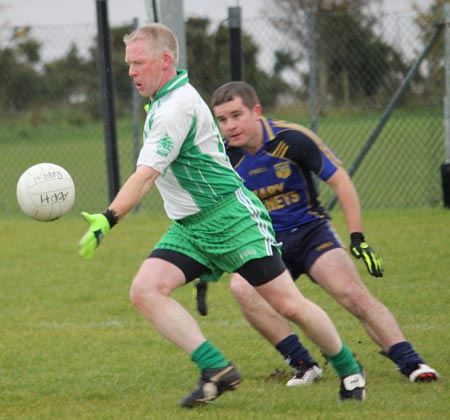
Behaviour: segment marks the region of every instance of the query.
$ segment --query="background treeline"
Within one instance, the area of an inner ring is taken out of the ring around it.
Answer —
[[[264,107],[274,107],[282,100],[308,100],[310,71],[308,57],[311,50],[311,38],[308,34],[308,17],[314,17],[314,50],[318,83],[318,100],[320,112],[324,112],[331,107],[374,106],[382,104],[386,89],[392,90],[400,84],[415,57],[408,56],[400,44],[387,41],[383,28],[387,17],[380,12],[374,15],[373,10],[381,1],[315,1],[313,7],[306,1],[285,0],[275,1],[265,0],[268,17],[265,26],[271,35],[266,41],[263,33],[252,30],[259,22],[244,22],[243,47],[244,79],[257,87]],[[44,109],[70,106],[74,115],[101,118],[100,84],[97,39],[93,37],[87,51],[82,52],[73,42],[63,56],[44,62],[42,58],[42,43],[33,37],[32,28],[10,28],[9,33],[0,45],[0,110],[5,113],[33,110],[37,115]],[[226,20],[215,29],[207,18],[189,18],[186,23],[187,63],[191,81],[207,100],[216,87],[230,79],[229,32]],[[441,39],[431,52],[403,103],[413,103],[435,94],[444,83],[443,56],[443,44]],[[129,109],[133,90],[124,61],[123,35],[133,29],[131,25],[111,28],[111,47],[118,115]],[[431,9],[424,13],[416,12],[411,29],[415,35],[417,52],[427,42],[436,24],[442,20],[441,1],[437,0]],[[261,44],[269,44],[275,37],[278,41],[270,52],[261,57]]]

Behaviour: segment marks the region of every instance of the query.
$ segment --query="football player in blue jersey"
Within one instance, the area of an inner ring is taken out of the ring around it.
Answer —
[[[363,260],[370,274],[376,277],[383,277],[383,266],[381,258],[365,241],[362,226],[359,199],[353,183],[341,163],[316,134],[303,126],[285,121],[274,120],[264,117],[257,94],[253,87],[244,82],[237,81],[224,84],[215,91],[212,98],[212,108],[225,140],[228,155],[233,166],[249,189],[255,193],[265,205],[271,216],[277,239],[282,243],[283,259],[293,278],[297,279],[302,274],[306,274],[360,321],[370,337],[397,366],[398,370],[412,382],[429,382],[439,378],[438,372],[426,364],[405,337],[396,319],[386,306],[373,297],[362,281],[348,252],[337,236],[330,224],[328,216],[321,205],[313,176],[316,175],[333,189],[338,199],[350,232],[350,250],[354,257]],[[273,310],[250,284],[237,274],[233,274],[230,281],[232,291],[249,323],[281,353],[287,363],[295,369],[295,376],[286,384],[290,386],[309,385],[322,376],[322,370],[293,332],[286,320]]]

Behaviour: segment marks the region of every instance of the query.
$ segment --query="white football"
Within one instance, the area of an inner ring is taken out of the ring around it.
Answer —
[[[22,211],[36,220],[46,222],[55,220],[59,218],[71,209],[75,201],[75,186],[71,176],[63,167],[50,163],[40,163],[29,168],[21,175],[18,181],[16,190],[18,203]]]

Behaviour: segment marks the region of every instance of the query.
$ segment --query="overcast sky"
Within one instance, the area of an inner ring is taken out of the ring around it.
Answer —
[[[96,23],[96,0],[0,0],[0,26],[6,23],[12,26],[30,25],[31,26],[88,23]],[[261,17],[261,9],[265,0],[184,0],[184,11],[185,17],[195,16],[208,17],[214,22],[226,19],[228,7],[240,5],[242,9],[242,15],[243,19]],[[148,20],[146,4],[152,4],[152,0],[108,0],[108,16],[110,24],[115,25],[127,22],[136,17],[143,21]],[[406,12],[411,10],[411,4],[413,0],[384,0],[384,9],[389,12]],[[414,0],[423,8],[427,8],[433,0]]]

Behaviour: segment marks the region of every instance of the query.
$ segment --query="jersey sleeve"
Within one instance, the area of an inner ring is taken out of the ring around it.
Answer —
[[[150,111],[145,123],[144,132],[144,139],[137,163],[137,165],[145,165],[151,167],[162,174],[177,157],[183,144],[189,133],[192,124],[194,111],[192,106],[187,106],[183,102],[176,105],[178,106],[165,106],[159,107],[154,111]]]
[[[342,164],[342,163],[334,154],[323,142],[316,134],[308,130],[305,132],[293,130],[289,130],[281,134],[288,148],[286,153],[286,157],[301,167],[311,171],[318,175],[323,181],[327,181],[336,171]]]
[[[233,168],[236,168],[239,164],[239,162],[243,159],[244,153],[239,148],[235,147],[228,146],[227,142],[225,140],[225,143],[226,149],[225,149],[231,164]]]

